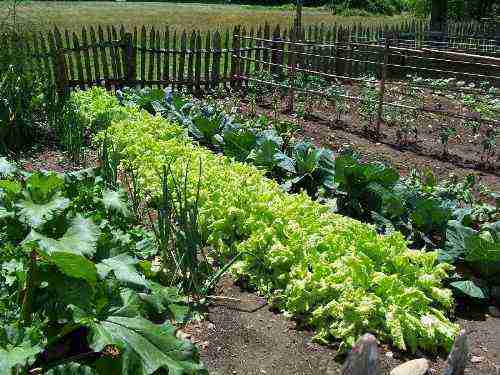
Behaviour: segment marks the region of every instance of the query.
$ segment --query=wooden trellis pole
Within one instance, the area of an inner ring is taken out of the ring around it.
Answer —
[[[387,67],[390,51],[390,39],[386,38],[384,51],[383,56],[383,62],[381,66],[381,77],[380,84],[379,97],[377,113],[376,132],[377,136],[381,135],[380,134],[380,128],[382,120],[385,91],[385,82],[387,74]]]

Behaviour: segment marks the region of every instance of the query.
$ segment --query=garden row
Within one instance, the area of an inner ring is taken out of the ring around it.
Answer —
[[[216,250],[212,256],[234,260],[238,254],[242,258],[233,265],[234,272],[246,278],[261,291],[274,299],[281,309],[304,319],[317,330],[316,338],[323,341],[337,340],[344,349],[352,346],[361,334],[368,331],[402,349],[415,350],[419,348],[434,350],[440,347],[450,348],[458,328],[446,318],[445,313],[452,305],[451,291],[442,288],[442,282],[450,268],[446,263],[437,264],[437,252],[409,250],[401,233],[380,236],[373,227],[331,212],[330,207],[313,201],[305,194],[288,194],[275,182],[265,177],[263,172],[253,166],[213,152],[197,145],[187,136],[186,129],[178,123],[138,110],[134,103],[125,111],[114,98],[98,88],[87,92],[74,94],[82,114],[90,127],[100,127],[112,118],[111,125],[100,136],[121,162],[123,173],[134,176],[142,198],[163,196],[165,192],[161,171],[167,166],[176,181],[185,179],[187,201],[196,201],[199,208],[200,235]],[[274,140],[266,139],[264,149],[274,149]],[[183,102],[183,98],[174,97],[167,100]],[[388,173],[383,168],[374,175]]]
[[[413,249],[438,250],[440,260],[461,265],[462,273],[453,278],[450,285],[458,294],[486,300],[490,297],[491,288],[500,283],[495,273],[500,263],[500,217],[498,192],[482,192],[486,199],[497,202],[495,206],[477,201],[474,197],[478,189],[474,175],[461,182],[455,179],[438,183],[433,175],[413,173],[410,177],[402,179],[394,168],[380,163],[363,163],[352,150],[346,150],[337,155],[328,149],[318,148],[307,140],[296,141],[297,124],[281,120],[276,115],[273,120],[263,116],[256,119],[229,115],[222,106],[213,100],[200,101],[168,91],[144,89],[140,91],[128,90],[118,93],[119,99],[125,106],[138,105],[151,112],[156,112],[184,127],[191,139],[217,153],[221,153],[238,161],[252,164],[265,172],[266,176],[277,181],[282,189],[290,193],[306,192],[310,198],[326,205],[329,210],[372,224],[379,233],[388,234],[398,231],[402,233]]]

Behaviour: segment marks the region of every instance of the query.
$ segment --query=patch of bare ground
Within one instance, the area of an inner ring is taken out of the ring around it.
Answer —
[[[210,306],[207,320],[189,326],[185,328],[190,337],[200,348],[202,360],[207,366],[211,374],[226,375],[240,374],[251,375],[293,375],[327,375],[340,374],[345,356],[339,356],[336,348],[319,345],[312,341],[313,333],[303,329],[294,321],[272,310],[265,300],[255,294],[241,289],[226,277],[219,287],[219,294],[230,299],[220,299]],[[500,319],[491,317],[481,312],[470,312],[462,312],[457,322],[467,332],[472,359],[467,366],[466,374],[488,375],[495,374],[495,364],[500,363]],[[383,374],[389,374],[391,369],[410,359],[425,357],[431,362],[431,374],[441,374],[446,359],[442,356],[435,356],[419,353],[412,355],[399,352],[386,345],[380,345],[380,358]]]

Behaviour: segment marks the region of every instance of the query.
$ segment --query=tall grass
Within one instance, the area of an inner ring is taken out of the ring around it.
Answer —
[[[295,12],[294,8],[290,6],[277,8],[260,6],[228,5],[217,4],[134,2],[107,2],[103,1],[95,2],[90,1],[80,2],[65,1],[61,2],[30,2],[20,6],[18,10],[18,15],[24,18],[34,18],[43,19],[46,27],[51,27],[56,25],[60,28],[76,31],[80,31],[83,26],[92,25],[111,25],[122,24],[128,28],[135,26],[152,25],[158,26],[167,25],[178,30],[198,30],[203,31],[221,29],[238,25],[250,26],[261,25],[267,22],[274,25],[288,26],[292,24]],[[401,23],[408,16],[357,16],[347,17],[334,15],[331,11],[325,9],[305,8],[303,14],[303,21],[305,25],[323,23],[328,24],[339,23],[349,25],[362,23],[376,25],[385,24],[392,25]]]

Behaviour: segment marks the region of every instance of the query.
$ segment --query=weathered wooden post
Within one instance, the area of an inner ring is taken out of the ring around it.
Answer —
[[[344,75],[346,71],[346,66],[345,55],[343,52],[343,50],[347,44],[346,39],[347,41],[347,33],[345,29],[345,26],[339,25],[336,44],[335,49],[335,73],[338,75]]]
[[[441,48],[445,47],[444,43],[447,39],[447,12],[448,0],[432,0],[431,7],[431,12],[430,31],[429,35],[431,42],[436,45],[433,47]]]
[[[271,48],[272,49],[271,58],[271,73],[276,76],[282,79],[283,73],[283,68],[282,70],[283,60],[283,46],[280,29],[278,24],[276,28],[273,33]]]
[[[385,42],[385,46],[383,54],[383,62],[381,66],[381,75],[379,93],[378,107],[377,111],[376,134],[378,136],[380,136],[380,128],[382,120],[383,114],[383,108],[385,92],[385,82],[387,74],[387,66],[389,57],[390,49],[390,39],[386,38]]]
[[[233,51],[231,65],[231,87],[234,89],[238,89],[240,86],[240,79],[241,81],[240,72],[241,55],[240,42],[240,26],[236,26],[234,30],[233,36],[232,51]]]
[[[449,355],[445,364],[445,368],[442,375],[464,375],[464,373],[468,358],[468,347],[467,338],[465,330],[462,330],[456,338],[451,351]]]
[[[290,43],[288,46],[288,52],[289,78],[290,86],[288,95],[289,97],[287,105],[287,112],[293,112],[294,106],[294,97],[295,93],[294,87],[295,83],[296,69],[297,59],[296,52],[298,49],[297,43],[300,39],[302,24],[302,0],[297,0],[296,7],[296,14],[293,27],[290,33]]]
[[[496,45],[497,48],[500,48],[500,14],[496,19],[496,29],[495,33]]]
[[[123,71],[125,74],[125,83],[127,86],[131,86],[135,85],[136,77],[136,55],[131,33],[125,33],[123,39],[122,44],[124,59],[123,58],[124,64]]]
[[[220,81],[220,66],[222,54],[221,53],[221,37],[218,29],[213,35],[213,41],[212,46],[214,53],[213,52],[212,69],[212,75],[211,79],[212,83],[212,88],[216,89],[219,85]]]
[[[55,65],[54,63],[55,70],[54,74],[56,81],[56,89],[59,96],[65,96],[69,91],[67,68],[65,53],[62,41],[61,35],[57,27],[54,32],[55,46],[56,46],[55,55]]]
[[[376,338],[370,334],[364,334],[356,343],[349,354],[342,370],[342,375],[379,375],[380,373],[379,356],[377,342]]]

